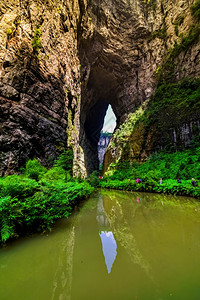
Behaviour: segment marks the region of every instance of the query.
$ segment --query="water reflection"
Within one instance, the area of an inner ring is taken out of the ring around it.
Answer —
[[[90,299],[103,300],[139,299],[148,300],[168,299],[185,300],[197,300],[200,292],[199,278],[200,273],[200,205],[197,201],[193,202],[183,198],[160,195],[109,191],[102,191],[95,194],[81,207],[79,211],[67,220],[61,220],[48,236],[38,236],[13,243],[12,247],[0,249],[0,280],[1,284],[0,299],[7,300],[35,299],[50,300],[86,300]]]
[[[121,203],[120,198],[116,193],[111,194],[107,194],[103,192],[103,202],[102,206],[105,208],[105,213],[111,228],[120,246],[124,248],[128,256],[133,263],[140,266],[140,267],[145,273],[148,278],[153,282],[154,280],[152,275],[150,263],[146,260],[141,251],[138,245],[135,237],[134,230],[131,230],[130,224],[128,223],[128,219],[126,216],[127,211],[123,205],[127,201],[123,198]],[[135,218],[138,211],[138,206],[134,204],[131,208],[132,218]],[[136,197],[136,202],[140,202],[142,197]]]
[[[59,252],[58,253],[57,268],[56,266],[53,282],[53,286],[51,300],[57,300],[55,299],[64,300],[70,300],[71,298],[72,278],[73,256],[75,237],[75,226],[69,226],[68,229],[66,237],[68,238],[63,238],[61,245],[58,248]]]
[[[112,267],[117,255],[117,244],[112,231],[111,231],[109,222],[107,217],[105,211],[103,203],[103,198],[99,196],[99,199],[97,207],[97,219],[96,217],[99,227],[99,234],[101,239],[102,247],[103,255],[104,253],[105,263],[107,268],[108,274],[110,274]]]
[[[112,231],[107,232],[105,231],[101,231],[99,234],[101,238],[102,246],[103,253],[105,258],[105,262],[107,267],[108,275],[111,271],[111,269],[114,262],[116,258],[117,252],[117,244],[113,235]]]

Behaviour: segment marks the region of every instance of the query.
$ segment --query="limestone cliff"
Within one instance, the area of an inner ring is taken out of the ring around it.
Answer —
[[[3,0],[0,5],[0,38],[1,42],[0,55],[0,116],[1,120],[0,133],[0,174],[9,174],[17,171],[22,164],[29,158],[36,157],[45,165],[50,165],[67,146],[67,129],[75,128],[79,119],[74,120],[74,114],[80,111],[80,64],[77,52],[77,32],[80,25],[81,15],[80,1],[48,1]],[[72,141],[68,139],[68,143],[78,144],[75,134]]]
[[[200,71],[199,40],[200,29],[198,21],[191,13],[191,7],[196,1],[138,1],[127,1],[108,0],[104,1],[90,1],[87,9],[88,13],[87,20],[83,19],[83,29],[79,43],[79,50],[81,63],[82,79],[81,123],[80,134],[80,143],[84,150],[87,169],[91,171],[98,167],[97,144],[107,105],[110,103],[117,118],[117,128],[127,119],[128,115],[137,109],[146,100],[150,98],[158,83],[164,79],[170,82],[176,82],[184,78],[199,77]],[[119,158],[116,150],[120,145],[116,139],[110,142],[109,150],[106,156],[106,169],[111,162],[116,162]],[[130,157],[131,150],[120,154],[127,159]],[[139,138],[136,133],[133,144]],[[153,146],[148,153],[153,151]]]
[[[130,113],[136,110],[155,91],[158,81],[167,78],[172,81],[177,81],[187,77],[199,77],[200,70],[199,49],[199,22],[191,13],[191,6],[197,1],[191,0],[178,1],[174,0],[66,0],[48,1],[16,0],[10,1],[4,0],[0,7],[0,37],[1,41],[0,58],[0,77],[1,125],[0,129],[1,139],[0,169],[2,175],[14,172],[30,157],[37,157],[45,164],[49,165],[67,145],[73,145],[75,158],[74,165],[75,173],[86,173],[86,168],[89,173],[98,168],[98,154],[97,149],[99,137],[107,107],[110,103],[116,116],[118,127],[125,121]],[[183,38],[188,36],[190,40],[186,47],[179,47],[177,51],[169,50],[182,43]]]

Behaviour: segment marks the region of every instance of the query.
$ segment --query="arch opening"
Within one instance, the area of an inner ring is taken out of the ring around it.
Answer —
[[[98,151],[99,165],[99,169],[102,170],[104,157],[105,153],[111,138],[114,131],[116,127],[116,117],[114,113],[111,105],[109,104],[104,120],[103,128],[102,128],[98,144]]]
[[[103,100],[98,100],[90,109],[85,118],[84,127],[84,135],[82,139],[82,145],[84,152],[86,168],[89,175],[95,170],[99,170],[103,163],[103,158],[110,139],[115,128],[116,124],[116,118],[114,113],[109,103]]]

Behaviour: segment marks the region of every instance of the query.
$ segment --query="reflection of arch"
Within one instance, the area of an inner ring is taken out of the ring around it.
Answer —
[[[98,223],[99,229],[99,231],[108,230],[109,230],[110,227],[109,222],[104,209],[103,203],[103,199],[100,195],[99,200],[97,206],[97,216],[96,218]]]
[[[139,265],[144,271],[149,278],[153,281],[153,278],[151,272],[151,268],[149,264],[142,255],[138,247],[137,242],[133,234],[133,232],[131,232],[123,213],[123,208],[118,199],[116,196],[116,193],[110,194],[109,197],[107,191],[103,197],[103,205],[105,209],[106,210],[104,210],[108,219],[111,229],[115,236],[117,241],[126,251],[130,258],[133,263]],[[137,206],[136,204],[135,208],[135,212],[136,212]],[[133,218],[134,216],[134,210],[133,212]]]
[[[99,200],[97,206],[97,217],[96,217],[99,227],[99,234],[101,239],[102,247],[103,255],[104,253],[105,263],[107,268],[108,274],[111,272],[112,267],[117,255],[117,244],[112,231],[110,231],[110,227],[103,205],[103,200],[101,196],[100,195]]]

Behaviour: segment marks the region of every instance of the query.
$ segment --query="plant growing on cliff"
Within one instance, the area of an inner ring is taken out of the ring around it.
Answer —
[[[181,38],[180,42],[175,42],[173,47],[168,50],[168,53],[165,58],[162,67],[162,71],[157,78],[159,82],[168,81],[166,82],[172,81],[174,75],[175,61],[174,63],[175,58],[177,58],[182,51],[186,51],[188,49],[199,40],[200,30],[200,25],[196,24],[191,27],[187,35],[182,35],[180,36]]]
[[[197,0],[191,7],[191,12],[193,16],[199,20],[200,20],[200,0]]]
[[[10,36],[13,32],[14,31],[10,28],[8,28],[7,31],[7,35]]]
[[[164,40],[165,42],[167,38],[167,29],[165,25],[163,28],[158,30],[154,31],[151,37],[150,38],[150,39],[155,38],[159,38]]]
[[[34,33],[34,37],[32,42],[33,52],[36,54],[38,54],[40,49],[42,48],[42,45],[40,37],[41,37],[41,32],[40,27],[39,27],[35,29]]]

